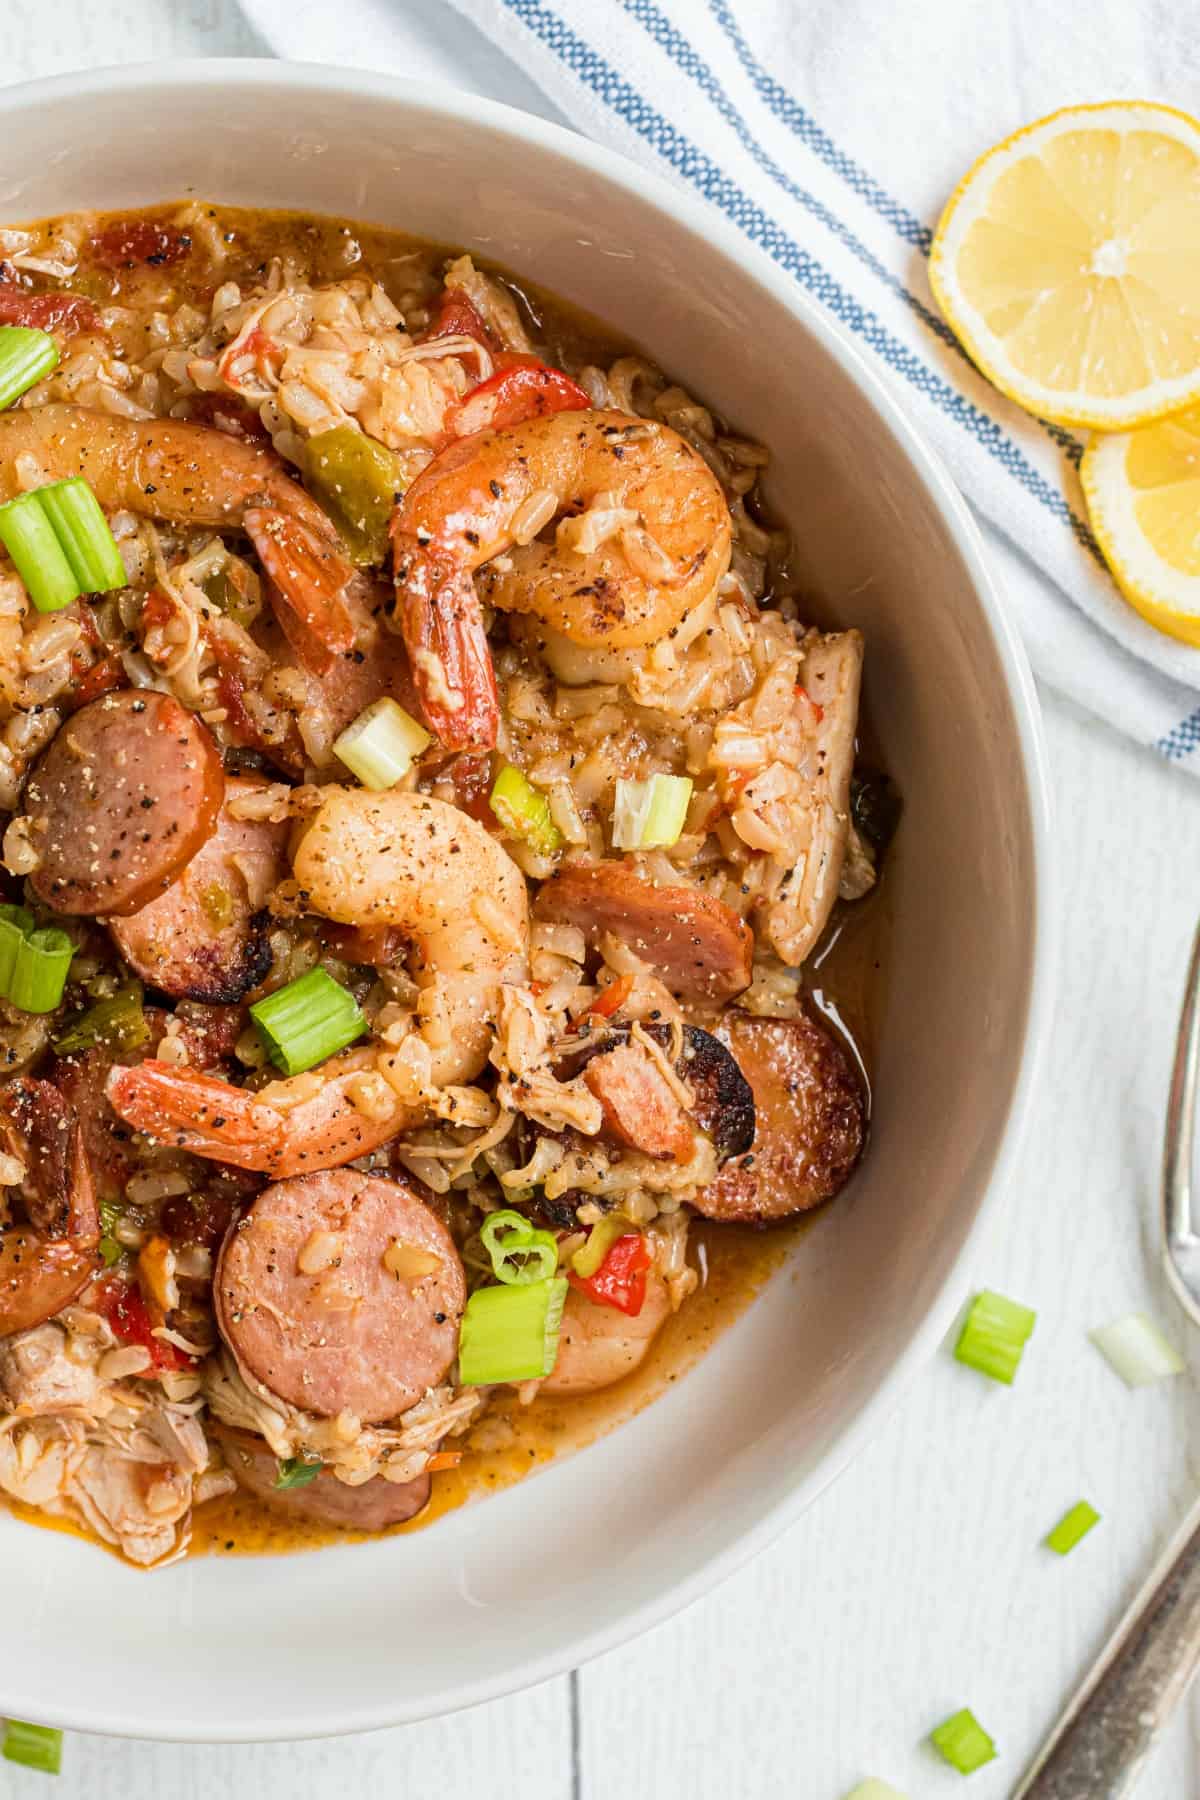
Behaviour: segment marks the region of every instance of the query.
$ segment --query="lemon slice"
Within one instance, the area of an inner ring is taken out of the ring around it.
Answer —
[[[1033,413],[1061,422],[1121,431],[1200,400],[1200,124],[1180,111],[1146,102],[1117,102],[1064,109],[1011,136],[981,157],[959,185],[941,217],[931,254],[930,281],[943,312],[972,358],[1000,389]]]
[[[1093,440],[1082,458],[1081,476],[1093,529],[1121,591],[1140,614],[1159,630],[1193,645],[1200,645],[1200,406],[1130,432],[1106,434]]]

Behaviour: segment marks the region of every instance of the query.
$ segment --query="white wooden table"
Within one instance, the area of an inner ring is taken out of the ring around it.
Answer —
[[[922,1374],[885,1430],[829,1494],[758,1561],[680,1618],[575,1675],[513,1699],[417,1727],[326,1743],[217,1749],[70,1737],[58,1786],[0,1763],[0,1799],[205,1800],[212,1793],[280,1800],[436,1792],[439,1800],[642,1800],[837,1800],[867,1772],[883,1776],[917,1800],[957,1794],[960,1779],[921,1745],[932,1724],[968,1704],[1000,1743],[1002,1759],[972,1778],[971,1800],[1003,1800],[1076,1677],[1186,1505],[1200,1448],[1200,1416],[1190,1381],[1129,1395],[1086,1342],[1086,1329],[1131,1308],[1148,1307],[1182,1343],[1185,1334],[1156,1268],[1154,1217],[1160,1127],[1178,992],[1200,895],[1191,883],[1200,833],[1200,786],[1158,764],[1046,696],[1064,889],[1063,984],[1044,1090],[1018,1173],[978,1263],[979,1280],[1039,1308],[1037,1333],[1011,1393],[960,1369],[945,1352]],[[0,0],[0,81],[135,58],[261,52],[232,0]],[[1200,1794],[1200,1704],[1194,1701],[1162,1747],[1139,1793],[1147,1800],[1185,1800]],[[1101,1509],[1103,1525],[1065,1562],[1038,1548],[1045,1531],[1082,1495]]]

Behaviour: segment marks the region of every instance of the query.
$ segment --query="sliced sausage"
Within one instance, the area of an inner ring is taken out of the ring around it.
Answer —
[[[408,1408],[443,1377],[455,1357],[466,1290],[463,1268],[450,1234],[435,1214],[402,1183],[344,1169],[291,1178],[267,1188],[225,1239],[214,1281],[214,1301],[220,1332],[248,1373],[286,1402],[324,1416],[346,1411],[368,1423],[390,1419]],[[424,1257],[435,1259],[429,1272],[391,1271],[384,1259],[398,1244],[401,1263],[420,1266]]]
[[[379,1531],[412,1518],[427,1505],[431,1490],[431,1476],[424,1474],[406,1483],[392,1483],[379,1476],[357,1486],[349,1486],[326,1469],[303,1487],[284,1489],[277,1488],[278,1460],[263,1438],[213,1421],[229,1469],[242,1488],[277,1511],[297,1518],[348,1530]]]
[[[701,1213],[716,1220],[770,1222],[829,1201],[846,1184],[861,1154],[865,1133],[865,1102],[859,1075],[847,1053],[828,1031],[806,1016],[794,1019],[759,1018],[731,1009],[714,1029],[736,1058],[754,1091],[756,1131],[750,1154],[727,1163],[714,1182],[693,1202]]]
[[[601,1103],[606,1126],[621,1144],[661,1160],[686,1161],[694,1149],[691,1122],[664,1075],[642,1043],[628,1042],[590,1060],[584,1071],[584,1083]]]
[[[633,1318],[614,1307],[594,1301],[573,1287],[568,1291],[560,1332],[558,1352],[553,1372],[542,1382],[540,1391],[552,1395],[576,1395],[606,1387],[624,1378],[640,1365],[671,1310],[667,1286],[657,1271],[648,1271],[646,1294],[641,1311]]]
[[[694,999],[725,1000],[744,989],[750,982],[754,938],[748,926],[728,906],[710,894],[689,887],[660,887],[640,875],[629,861],[570,865],[546,881],[538,892],[534,910],[540,920],[570,923],[581,929],[594,948],[604,933],[612,933],[650,965],[672,991]]]
[[[8,1081],[0,1092],[0,1138],[6,1151],[21,1161],[26,1173],[17,1188],[30,1224],[49,1238],[99,1238],[97,1206],[80,1124],[72,1107],[52,1081],[21,1077]]]
[[[172,697],[152,690],[127,690],[92,701],[64,723],[35,768],[25,792],[31,838],[41,860],[30,879],[37,896],[62,913],[106,916],[131,914],[167,889],[214,831],[223,795],[224,779],[218,747],[204,726]]]
[[[24,1180],[13,1190],[27,1215],[25,1221],[10,1219],[0,1227],[0,1337],[31,1328],[52,1317],[75,1298],[102,1264],[96,1247],[100,1236],[99,1214],[78,1119],[55,1086],[47,1081],[19,1078],[6,1085],[0,1105],[0,1135],[7,1153],[17,1156],[26,1169]]]
[[[175,997],[231,1005],[262,981],[270,967],[269,917],[264,905],[268,893],[285,874],[289,824],[235,818],[229,804],[268,784],[242,777],[226,783],[225,802],[213,833],[166,892],[137,911],[112,923],[111,931],[119,952],[145,982]]]
[[[720,1162],[749,1151],[755,1131],[755,1108],[751,1088],[730,1050],[708,1031],[694,1025],[647,1021],[638,1026],[664,1052],[671,1053],[679,1046],[673,1068],[692,1093],[691,1119],[711,1138]],[[559,1074],[573,1075],[582,1071],[590,1088],[605,1103],[605,1086],[612,1095],[613,1085],[604,1083],[603,1065],[610,1063],[618,1050],[630,1044],[631,1032],[627,1023],[605,1025],[583,1049],[576,1049],[559,1066]],[[633,1089],[623,1110],[626,1122],[635,1115]],[[657,1068],[654,1072],[673,1105],[679,1106]],[[619,1132],[622,1122],[608,1120]]]

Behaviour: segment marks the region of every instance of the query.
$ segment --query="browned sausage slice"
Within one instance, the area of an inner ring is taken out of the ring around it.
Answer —
[[[51,1318],[74,1299],[102,1264],[96,1248],[100,1236],[99,1213],[76,1114],[51,1082],[21,1077],[6,1084],[0,1104],[0,1138],[7,1153],[16,1156],[25,1167],[25,1178],[13,1191],[26,1216],[23,1221],[0,1214],[0,1337],[31,1328]]]
[[[301,1488],[277,1489],[278,1461],[266,1442],[253,1434],[213,1422],[230,1471],[243,1489],[281,1513],[346,1530],[379,1531],[412,1518],[428,1504],[432,1478],[426,1474],[404,1483],[392,1483],[379,1476],[357,1486],[347,1485],[326,1469]]]
[[[643,1045],[630,1041],[590,1060],[584,1069],[583,1080],[601,1104],[606,1125],[620,1143],[660,1160],[686,1161],[693,1151],[693,1136],[689,1118],[663,1074]]]
[[[402,1183],[345,1169],[290,1178],[266,1189],[225,1239],[214,1281],[214,1304],[221,1333],[247,1372],[287,1403],[322,1416],[347,1411],[365,1422],[381,1422],[405,1410],[442,1379],[457,1353],[459,1324],[467,1295],[463,1268],[451,1236],[433,1212]]]
[[[144,981],[174,997],[232,1005],[265,977],[270,967],[269,917],[264,908],[267,894],[285,874],[289,824],[235,818],[229,804],[250,795],[265,783],[231,778],[216,829],[168,890],[134,913],[111,924],[112,935],[123,957]]]
[[[603,933],[612,933],[650,965],[672,991],[697,999],[726,1000],[750,983],[754,935],[734,911],[712,895],[687,887],[659,887],[643,877],[627,862],[570,865],[542,884],[533,909],[539,919],[572,924],[581,929],[594,947]]]
[[[861,1081],[848,1055],[830,1033],[807,1017],[792,1019],[759,1018],[731,1009],[713,1030],[737,1059],[754,1093],[757,1131],[749,1155],[732,1159],[693,1204],[710,1219],[771,1222],[830,1200],[845,1185],[861,1154],[865,1131],[865,1107]]]
[[[151,690],[127,690],[99,698],[64,722],[32,774],[25,796],[31,839],[41,860],[30,881],[39,898],[62,913],[104,916],[131,914],[169,886],[214,831],[225,784],[218,746],[201,723],[170,696]]]

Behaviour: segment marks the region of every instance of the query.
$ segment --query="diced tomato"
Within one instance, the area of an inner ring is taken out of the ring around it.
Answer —
[[[447,288],[442,294],[436,319],[425,335],[425,341],[452,336],[468,336],[493,351],[498,349],[497,340],[473,303],[465,294]]]
[[[600,1267],[592,1277],[585,1279],[572,1272],[567,1273],[569,1282],[594,1302],[611,1306],[632,1317],[639,1315],[646,1297],[647,1273],[651,1265],[651,1256],[642,1233],[633,1232],[622,1236],[613,1243]]]
[[[98,1287],[97,1306],[120,1342],[143,1346],[151,1356],[151,1368],[144,1372],[148,1377],[163,1372],[174,1372],[195,1367],[197,1359],[181,1351],[175,1346],[153,1335],[153,1324],[140,1290],[135,1284],[115,1276]]]
[[[156,628],[165,625],[174,616],[175,606],[167,594],[159,587],[155,587],[148,594],[143,604],[141,619],[146,628]]]
[[[83,333],[98,333],[104,330],[97,310],[89,299],[63,292],[30,293],[19,287],[5,265],[0,265],[0,325],[17,326],[60,332],[64,338]]]
[[[462,401],[447,411],[443,423],[443,443],[487,429],[507,427],[560,411],[589,409],[593,403],[587,393],[564,373],[534,357],[507,355],[497,359],[497,372],[471,390]]]
[[[77,709],[106,693],[118,690],[131,684],[119,656],[109,655],[96,660],[83,674],[71,689],[69,698],[73,708]]]
[[[235,370],[248,360],[252,363],[264,366],[277,374],[284,358],[284,349],[259,327],[255,327],[243,341],[236,340],[223,354],[218,364],[218,373],[223,380],[235,387],[242,376],[235,374]]]
[[[184,260],[192,249],[192,239],[186,232],[146,219],[119,222],[93,237],[89,246],[92,257],[102,267],[112,270],[132,268],[139,265],[169,266]]]
[[[231,436],[253,442],[267,442],[269,434],[258,413],[237,396],[214,393],[202,393],[189,397],[189,415],[192,420],[212,425]]]
[[[607,986],[587,1008],[588,1014],[603,1017],[610,1017],[618,1011],[628,998],[634,987],[634,976],[627,974],[619,976]]]

